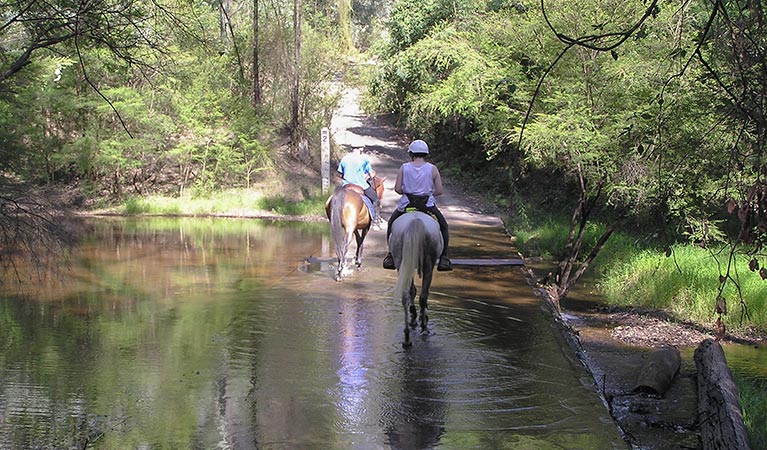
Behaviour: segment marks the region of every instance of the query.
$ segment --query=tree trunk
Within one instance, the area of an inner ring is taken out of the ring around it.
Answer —
[[[223,47],[226,47],[228,43],[228,31],[229,21],[228,12],[230,7],[229,4],[229,0],[219,0],[219,26],[220,40]]]
[[[674,347],[664,347],[650,353],[645,363],[640,371],[636,385],[633,390],[636,392],[640,392],[662,396],[671,386],[674,378],[679,370],[681,363],[681,358],[679,350]]]
[[[617,223],[612,223],[602,235],[584,260],[579,262],[583,251],[583,247],[586,230],[591,214],[601,195],[603,184],[598,182],[596,192],[591,200],[587,201],[586,181],[581,173],[580,166],[578,166],[578,175],[580,186],[580,194],[578,202],[571,217],[568,239],[559,262],[555,279],[557,304],[562,299],[566,297],[569,291],[581,278],[616,229]]]
[[[701,438],[704,450],[749,450],[750,448],[739,402],[739,392],[734,382],[721,345],[712,339],[705,339],[695,351],[694,356],[698,374],[697,379],[699,420],[701,424]]]
[[[354,44],[352,34],[352,24],[351,20],[352,4],[351,0],[338,0],[338,13],[339,27],[341,32],[344,51],[349,52],[354,48]]]
[[[294,28],[294,44],[293,73],[291,103],[291,132],[292,142],[295,149],[300,141],[299,124],[299,102],[300,68],[301,34],[302,10],[302,0],[294,0],[293,22]]]
[[[259,66],[259,0],[253,0],[253,61],[252,84],[252,101],[254,107],[261,104],[261,92]]]

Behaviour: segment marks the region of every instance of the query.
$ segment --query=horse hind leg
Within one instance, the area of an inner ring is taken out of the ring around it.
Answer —
[[[341,281],[344,270],[345,264],[345,253],[343,249],[337,250],[337,266],[335,276],[335,281]]]
[[[338,252],[337,257],[338,262],[335,280],[337,281],[341,281],[347,271],[346,264],[346,254],[348,251],[348,246],[345,242],[341,248]]]
[[[421,334],[424,334],[428,332],[428,298],[430,291],[430,287],[433,276],[433,264],[432,267],[428,267],[423,274],[422,283],[421,294],[419,298]]]
[[[428,320],[429,322],[428,313],[427,298],[422,296],[419,298],[420,312],[420,316],[421,334],[426,334],[428,331]]]
[[[355,263],[357,268],[360,268],[362,265],[362,255],[364,244],[364,240],[368,231],[364,230],[361,232],[356,230],[354,234],[356,239],[357,247],[355,258]]]
[[[409,307],[410,313],[410,326],[415,328],[417,324],[417,316],[418,318],[416,307],[412,300]],[[415,284],[412,282],[409,291],[409,295],[411,299],[415,299],[417,294]]]
[[[410,338],[410,330],[408,322],[408,318],[409,310],[412,309],[414,310],[415,308],[412,301],[412,297],[409,296],[409,293],[403,293],[402,298],[402,302],[404,313],[404,336],[403,347],[407,348],[411,346],[412,342]]]
[[[341,281],[343,277],[350,275],[352,271],[347,264],[347,256],[351,242],[352,238],[352,233],[349,233],[344,236],[345,239],[341,250],[338,255],[338,267],[337,272],[336,281]]]

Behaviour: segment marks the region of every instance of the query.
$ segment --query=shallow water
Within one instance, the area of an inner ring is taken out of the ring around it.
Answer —
[[[23,290],[3,293],[0,303],[0,448],[98,448],[376,449],[471,448],[600,449],[625,448],[590,379],[562,339],[539,299],[533,296],[518,267],[467,267],[436,274],[430,304],[430,334],[415,337],[413,348],[402,349],[403,311],[391,297],[396,273],[377,268],[379,258],[370,255],[368,267],[342,283],[334,282],[331,264],[306,264],[308,256],[331,260],[327,223],[277,223],[253,220],[203,219],[94,220],[90,237],[71,258],[69,267],[54,277],[28,279]],[[455,233],[455,256],[473,257],[472,242],[482,242],[485,252],[493,238],[458,227]]]

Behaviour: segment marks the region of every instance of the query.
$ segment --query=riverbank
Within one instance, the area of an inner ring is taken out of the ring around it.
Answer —
[[[718,333],[714,326],[683,319],[663,309],[611,305],[584,279],[558,306],[562,328],[570,337],[574,347],[582,356],[582,362],[589,368],[609,410],[626,435],[628,441],[640,448],[665,449],[698,448],[702,413],[698,408],[698,368],[694,360],[694,352],[704,340],[715,339]],[[764,379],[764,368],[756,361],[762,361],[767,349],[767,340],[763,332],[753,327],[743,327],[725,332],[720,342],[727,354],[736,358],[728,362],[741,390],[741,409],[752,439],[752,448],[765,448],[764,405],[763,384],[757,380]],[[681,355],[681,365],[668,392],[661,396],[652,395],[636,390],[639,374],[653,352],[664,347],[677,348]],[[536,267],[537,273],[529,266],[531,283],[542,298],[546,298],[546,287],[536,283],[550,269],[543,261],[531,258],[528,263]],[[743,364],[744,355],[753,362],[755,369],[748,369],[751,363]]]

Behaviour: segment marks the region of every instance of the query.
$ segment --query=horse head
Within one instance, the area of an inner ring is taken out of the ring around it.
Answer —
[[[378,195],[379,199],[383,199],[384,189],[384,182],[386,179],[386,177],[375,176],[370,179],[370,183]]]

